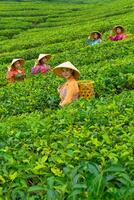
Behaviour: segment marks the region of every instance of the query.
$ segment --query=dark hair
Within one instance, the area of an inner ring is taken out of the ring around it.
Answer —
[[[97,36],[97,39],[101,39],[102,36],[101,33],[97,32],[99,31],[95,31],[90,34],[93,39],[95,33],[96,35],[97,33],[98,38]]]
[[[42,62],[43,58],[41,59],[40,59],[38,63],[41,64],[42,64]]]
[[[14,63],[12,64],[11,68],[16,68],[15,64],[16,64],[16,62]],[[18,61],[17,62],[21,62],[19,61]]]
[[[113,30],[116,32],[118,28],[123,32],[121,33],[125,32],[125,31],[124,27],[123,27],[119,25],[119,26],[114,27]]]
[[[73,69],[72,74],[73,77],[75,75],[75,71]]]

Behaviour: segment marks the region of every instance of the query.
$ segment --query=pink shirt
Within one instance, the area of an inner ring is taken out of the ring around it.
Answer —
[[[34,74],[42,73],[46,73],[50,70],[50,66],[46,64],[39,64],[33,67],[32,68],[31,72]]]
[[[124,33],[120,33],[122,34],[119,34],[115,36],[110,35],[109,38],[111,41],[115,41],[122,40],[126,39],[127,37]]]

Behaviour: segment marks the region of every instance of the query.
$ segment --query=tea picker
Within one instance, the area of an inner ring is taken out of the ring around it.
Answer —
[[[78,81],[76,80],[80,77],[80,73],[79,71],[71,62],[67,61],[59,65],[53,69],[53,72],[58,76],[66,79],[66,82],[62,85],[58,87],[58,92],[60,96],[60,106],[63,107],[66,105],[70,104],[71,102],[76,100],[80,98],[81,97],[88,99],[89,99],[94,95],[93,86],[93,82],[91,81]]]

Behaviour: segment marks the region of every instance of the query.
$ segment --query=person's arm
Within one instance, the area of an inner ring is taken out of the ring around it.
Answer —
[[[48,72],[49,70],[50,72],[51,67],[50,69],[50,65],[45,64],[44,67],[41,68],[41,71],[44,73]]]
[[[92,45],[93,41],[92,40],[88,38],[86,42],[86,44]]]
[[[115,36],[109,35],[109,39],[112,41],[117,41],[117,37]]]
[[[23,69],[18,72],[22,74],[25,76],[26,74],[26,71],[27,70]]]
[[[73,95],[73,91],[74,93],[73,88],[68,88],[67,91],[67,93],[64,99],[60,104],[61,107],[63,107],[68,104],[71,103]]]
[[[7,72],[7,77],[6,77],[9,82],[13,82],[14,80],[15,75],[10,71]]]
[[[67,88],[67,93],[64,99],[60,104],[61,107],[63,107],[68,104],[72,102],[74,95],[75,97],[78,93],[78,91],[79,91],[77,82],[72,82],[74,83],[68,85],[70,86]]]
[[[123,34],[123,38],[121,39],[127,39],[129,37],[127,36],[129,35]]]
[[[51,68],[51,66],[49,65],[47,65],[47,69],[50,70]]]
[[[14,79],[17,80],[24,80],[24,79],[26,76],[26,72],[23,68],[22,70],[18,70],[18,72],[15,76]]]
[[[98,43],[101,43],[102,41],[102,39],[98,39]]]
[[[109,39],[112,41],[116,40],[116,36],[111,35],[113,34],[113,33],[112,29],[110,32]]]
[[[38,60],[36,60],[34,65],[31,70],[32,75],[33,74],[37,74],[39,70],[38,62],[39,64]]]
[[[38,64],[37,66],[32,67],[31,71],[33,74],[37,74],[39,70]]]
[[[59,85],[57,89],[58,93],[60,93],[60,89],[64,86],[62,85],[60,85],[60,87]]]
[[[51,69],[50,65],[47,65],[46,63],[46,71],[50,71]]]

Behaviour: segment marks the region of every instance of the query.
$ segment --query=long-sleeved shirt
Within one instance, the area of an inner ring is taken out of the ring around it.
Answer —
[[[79,89],[77,81],[73,78],[75,77],[71,77],[67,82],[60,87],[58,91],[59,91],[60,95],[60,98],[61,100],[60,104],[63,108],[63,106],[68,104],[77,99],[78,99],[79,95]]]
[[[109,38],[111,41],[115,41],[122,40],[126,39],[127,37],[124,33],[120,33],[122,34],[119,34],[115,36],[110,35]]]
[[[34,74],[43,73],[43,74],[47,73],[50,69],[50,66],[46,64],[39,64],[33,67],[32,68],[31,72]]]
[[[100,38],[95,40],[87,39],[87,44],[92,46],[102,42],[102,40]]]
[[[7,73],[7,80],[10,82],[14,82],[18,80],[18,81],[22,80],[20,81],[24,80],[26,73],[24,69],[20,69],[12,68],[8,70]]]

